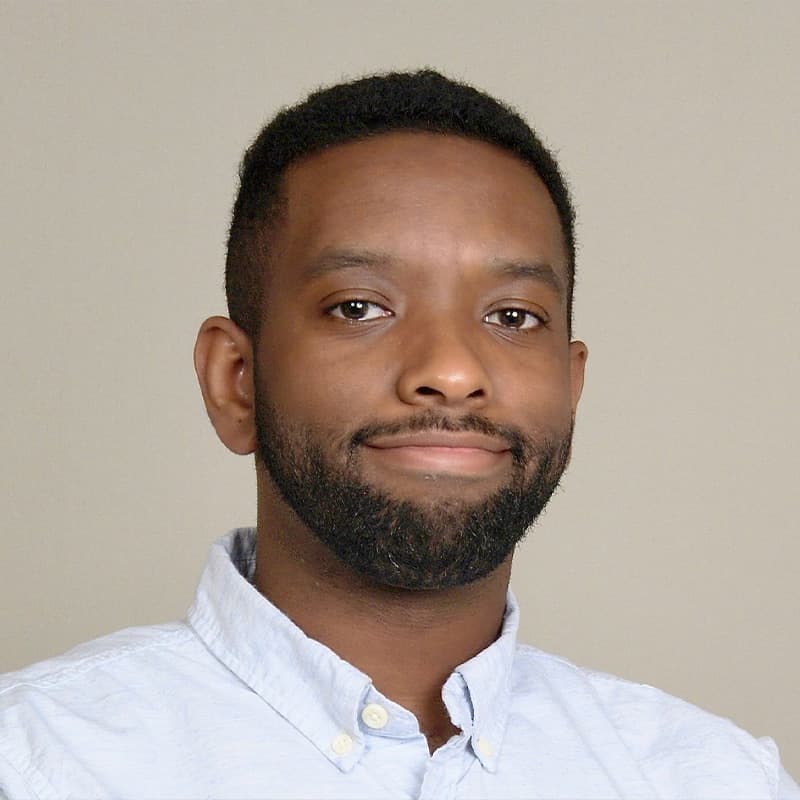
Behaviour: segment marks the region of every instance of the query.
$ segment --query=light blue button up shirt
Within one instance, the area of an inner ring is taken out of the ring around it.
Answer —
[[[193,605],[185,622],[122,631],[0,679],[0,794],[12,798],[327,798],[423,798],[430,800],[457,798],[703,798],[800,800],[800,790],[782,770],[774,742],[754,739],[731,723],[649,687],[581,669],[560,658],[516,643],[518,608],[510,593],[501,634],[491,646],[456,669],[444,684],[442,696],[451,720],[462,731],[431,755],[414,715],[374,689],[370,678],[304,633],[252,587],[256,533],[242,528],[214,544]]]

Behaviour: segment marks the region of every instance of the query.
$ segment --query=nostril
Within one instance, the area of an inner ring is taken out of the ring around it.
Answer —
[[[421,386],[417,388],[417,393],[428,396],[428,395],[432,395],[441,394],[437,390],[427,386]]]

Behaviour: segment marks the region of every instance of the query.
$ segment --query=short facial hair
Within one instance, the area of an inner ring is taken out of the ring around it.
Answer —
[[[433,590],[465,585],[490,574],[511,554],[551,498],[569,461],[573,425],[559,435],[527,436],[515,428],[495,424],[474,413],[454,419],[431,409],[401,422],[372,423],[354,431],[339,464],[311,431],[283,417],[261,394],[256,403],[257,452],[279,493],[307,528],[334,553],[338,560],[374,584],[410,590]],[[425,431],[474,431],[505,440],[512,457],[512,475],[507,483],[482,500],[470,504],[451,497],[426,504],[395,497],[388,491],[364,481],[359,470],[359,453],[363,443],[375,436]]]

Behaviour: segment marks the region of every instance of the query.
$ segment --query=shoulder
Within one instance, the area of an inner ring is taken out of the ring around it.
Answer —
[[[0,675],[0,706],[11,697],[26,690],[50,690],[86,679],[90,680],[99,673],[109,674],[117,670],[123,670],[133,662],[139,662],[158,657],[160,652],[174,655],[175,651],[191,644],[195,636],[189,627],[181,622],[125,629],[79,645],[63,654],[33,664],[17,671]]]
[[[578,666],[565,659],[522,644],[517,649],[514,674],[514,692],[545,694],[548,701],[565,707],[575,721],[600,739],[612,736],[621,742],[633,759],[647,775],[658,783],[670,783],[701,796],[708,787],[718,786],[720,778],[730,785],[760,786],[769,791],[769,796],[776,796],[781,773],[778,750],[771,738],[756,739],[729,719],[715,715],[655,687]]]
[[[174,717],[193,703],[210,675],[216,680],[228,674],[185,622],[126,629],[83,644],[65,653],[0,677],[0,796],[63,796],[63,792],[52,788],[62,780],[80,787],[85,796],[103,795],[102,787],[82,771],[82,764],[91,763],[96,753],[109,752],[127,752],[125,745],[135,742],[154,759],[158,758],[157,743],[162,729],[174,725]]]
[[[0,677],[0,751],[24,729],[30,737],[37,731],[44,736],[53,734],[54,727],[72,725],[76,720],[100,722],[114,717],[134,719],[136,710],[157,708],[168,695],[184,687],[189,676],[221,668],[188,625],[181,622],[126,629],[80,645],[65,653]]]

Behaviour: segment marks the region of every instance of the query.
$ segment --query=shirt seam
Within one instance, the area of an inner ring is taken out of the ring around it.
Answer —
[[[556,662],[578,673],[586,679],[595,700],[605,712],[606,705],[598,694],[595,684],[600,682],[617,685],[622,684],[636,688],[646,689],[664,697],[676,700],[681,703],[687,703],[679,698],[674,698],[662,690],[650,684],[643,683],[579,666],[560,656],[542,651],[530,645],[520,644],[519,648],[532,657],[539,655]],[[751,738],[757,746],[753,754],[774,796],[777,791],[780,771],[780,758],[761,741],[742,729],[731,720],[726,720],[731,724]],[[651,757],[637,758],[625,739],[617,734],[618,739],[633,761],[641,769],[651,762]],[[702,712],[717,717],[714,713],[697,707]],[[643,775],[650,785],[649,777]]]
[[[698,706],[693,706],[704,713],[725,720],[738,730],[754,741],[757,746],[754,755],[774,796],[777,791],[780,771],[780,759],[776,751],[777,745],[772,749],[767,746],[763,742],[742,728],[732,719],[722,717]],[[674,698],[663,690],[650,684],[642,683],[604,673],[576,667],[591,679],[595,679],[607,683],[621,683],[636,687],[647,689],[660,695],[676,700],[680,703],[688,703],[680,698]],[[592,691],[599,703],[604,707],[593,686]],[[652,760],[648,757],[639,762],[645,764]],[[694,705],[688,702],[689,707]]]
[[[0,697],[22,687],[56,687],[85,674],[93,669],[116,661],[132,654],[168,646],[174,638],[179,643],[196,638],[196,632],[184,622],[186,629],[164,633],[161,638],[153,642],[130,644],[113,648],[107,652],[94,654],[74,664],[69,664],[37,678],[28,680],[22,679],[0,690]]]
[[[758,755],[759,765],[764,772],[770,787],[771,795],[776,798],[780,782],[781,762],[778,745],[769,737],[755,738],[759,751]],[[772,745],[771,747],[762,739],[766,739]]]

